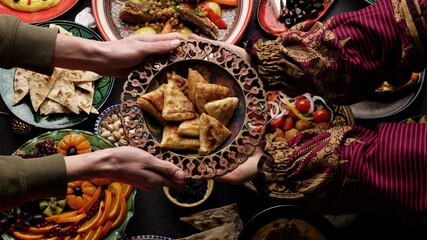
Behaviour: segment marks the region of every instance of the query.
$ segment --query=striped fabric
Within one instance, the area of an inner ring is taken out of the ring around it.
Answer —
[[[354,137],[362,142],[352,142],[349,146],[342,147],[340,159],[345,159],[349,160],[348,164],[341,165],[338,176],[343,184],[339,195],[333,203],[331,208],[338,212],[379,213],[410,214],[427,214],[427,125],[419,124],[389,123],[381,123],[375,131],[359,127],[354,127]]]
[[[322,22],[310,21],[299,23],[273,41],[250,41],[247,47],[252,55],[252,60],[258,70],[260,77],[266,82],[271,90],[284,90],[288,95],[301,94],[307,92],[324,97],[337,104],[350,104],[364,100],[382,83],[386,81],[393,85],[402,85],[408,82],[412,72],[420,72],[427,64],[427,30],[426,26],[427,0],[378,0],[376,3],[358,11],[345,12],[334,16]]]

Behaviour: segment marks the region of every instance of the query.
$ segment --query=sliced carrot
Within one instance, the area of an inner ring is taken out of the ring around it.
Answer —
[[[238,2],[237,0],[211,0],[220,4],[221,4],[229,6],[237,6]]]

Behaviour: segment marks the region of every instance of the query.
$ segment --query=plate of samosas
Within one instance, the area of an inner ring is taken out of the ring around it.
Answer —
[[[267,117],[266,106],[266,92],[255,70],[240,56],[228,49],[206,41],[191,40],[183,42],[179,48],[170,54],[158,56],[148,59],[140,69],[132,72],[124,86],[124,90],[121,97],[121,116],[130,119],[124,125],[124,131],[129,140],[129,144],[143,149],[160,158],[174,163],[186,171],[190,177],[195,179],[208,178],[223,174],[235,168],[246,160],[253,152],[261,139]]]

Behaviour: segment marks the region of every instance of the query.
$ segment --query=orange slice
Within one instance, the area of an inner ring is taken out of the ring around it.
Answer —
[[[97,223],[99,222],[103,215],[103,209],[105,205],[104,201],[101,201],[100,204],[99,208],[97,213],[82,224],[81,226],[77,231],[77,233],[87,233],[96,227]]]
[[[95,233],[96,229],[91,229],[90,231],[83,234],[82,240],[94,240]]]
[[[112,194],[110,190],[107,189],[104,191],[105,195],[105,204],[102,210],[103,210],[103,213],[101,219],[97,222],[96,226],[98,227],[103,225],[106,221],[108,217],[110,211],[112,200]]]
[[[91,208],[98,199],[101,193],[102,188],[99,185],[94,193],[91,199],[86,202],[87,203],[76,212],[81,213],[87,212],[86,211],[90,208]]]
[[[103,228],[105,226],[99,226],[96,230],[93,237],[92,236],[91,240],[97,240],[102,238]]]
[[[53,215],[45,218],[46,221],[55,221],[55,222],[60,218],[71,217],[76,216],[78,215],[77,211],[67,211],[69,212],[64,212],[62,213],[57,215]]]
[[[123,194],[122,196],[121,194],[120,199],[120,210],[119,214],[115,220],[114,218],[114,221],[111,227],[114,229],[115,228],[119,226],[122,222],[126,215],[127,211],[126,204],[126,200]]]
[[[86,213],[81,213],[81,214],[74,216],[65,217],[59,218],[55,221],[58,223],[76,223],[83,219],[87,216]]]
[[[28,227],[26,231],[30,233],[37,234],[35,235],[42,234],[42,235],[48,233],[54,228],[59,225],[55,224],[51,225],[49,223],[49,225],[42,227],[38,227],[32,226]]]
[[[20,231],[12,231],[13,235],[17,238],[19,239],[32,240],[43,239],[44,237],[44,235],[40,234],[36,234]]]
[[[128,184],[122,183],[121,182],[122,186],[122,192],[126,199],[131,195],[133,188],[133,186]]]
[[[106,220],[108,221],[104,224],[102,232],[102,237],[104,237],[109,233],[112,228],[113,220]]]
[[[97,178],[93,179],[90,181],[96,185],[100,186],[104,186],[110,184],[112,181],[110,179],[104,178]]]
[[[109,214],[108,215],[108,219],[112,219],[116,217],[120,210],[120,197],[123,193],[122,192],[122,184],[118,182],[113,182],[109,184],[108,189],[112,194],[112,202]]]

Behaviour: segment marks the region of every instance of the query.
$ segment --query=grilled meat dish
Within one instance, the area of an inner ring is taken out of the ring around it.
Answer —
[[[188,21],[194,24],[199,27],[199,28],[213,39],[217,39],[218,37],[218,28],[209,18],[205,17],[201,17],[196,14],[193,8],[190,6],[186,4],[179,4],[177,8],[179,15],[180,19],[184,21]]]

